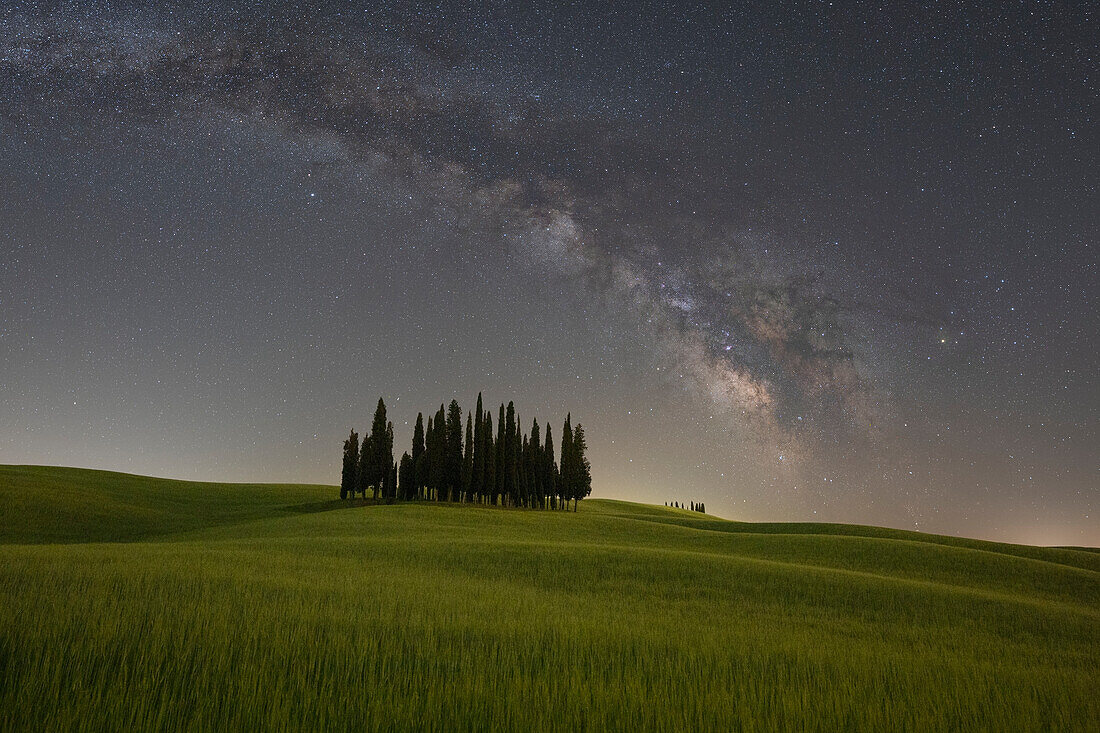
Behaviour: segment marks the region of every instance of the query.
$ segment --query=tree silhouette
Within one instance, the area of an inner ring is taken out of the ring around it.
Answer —
[[[485,479],[485,417],[481,392],[479,393],[474,414],[472,450],[472,456],[469,460],[471,464],[471,475],[468,490],[470,494],[469,500],[476,502],[480,501],[480,496]]]
[[[372,464],[374,458],[374,454],[372,450],[370,435],[366,433],[361,440],[360,453],[357,478],[355,491],[362,493],[364,499],[370,484],[370,478],[374,470]]]
[[[462,458],[461,485],[461,493],[459,497],[459,501],[468,501],[472,492],[474,450],[472,420],[472,416],[468,411],[466,423],[464,447]]]
[[[556,462],[551,428],[550,423],[546,423],[545,442],[543,450],[543,465],[545,493],[550,499],[552,508],[557,507],[556,495],[558,483],[558,471]]]
[[[372,488],[375,500],[379,497],[379,493],[384,490],[383,484],[393,463],[393,426],[386,418],[386,409],[383,399],[379,398],[372,424],[370,436],[364,440],[363,447],[361,452],[359,486],[365,498],[367,488]]]
[[[573,436],[571,424],[571,415],[567,415],[563,427],[563,431],[561,443],[560,474],[560,479],[558,487],[559,498],[565,509],[572,497],[573,463]]]
[[[383,498],[387,501],[392,501],[396,499],[397,489],[397,475],[398,467],[396,463],[391,463],[387,468],[382,483],[382,492]]]
[[[415,484],[415,473],[413,460],[408,452],[404,452],[399,462],[397,475],[398,479],[398,486],[397,495],[400,500],[411,500],[417,498],[418,488]]]
[[[495,479],[493,487],[493,504],[503,503],[506,467],[505,450],[506,446],[505,431],[506,426],[505,407],[502,402],[499,409],[495,447]]]
[[[348,438],[344,443],[340,493],[340,499],[346,499],[349,494],[353,494],[357,486],[359,453],[359,435],[352,429]]]
[[[579,422],[573,433],[573,470],[574,474],[572,495],[574,502],[574,511],[576,511],[579,500],[585,498],[591,494],[591,468],[589,460],[586,456],[587,446],[583,427]]]
[[[379,463],[384,467],[386,474],[383,478],[383,488],[388,490],[387,499],[396,499],[397,479],[397,465],[393,455],[394,435],[394,427],[392,422],[387,422],[386,431],[379,447]],[[385,482],[388,477],[390,483],[387,489]]]
[[[463,431],[461,409],[457,400],[452,399],[448,407],[446,422],[445,500],[456,500],[461,487]]]
[[[539,423],[536,418],[532,424],[529,443],[525,455],[525,465],[528,478],[529,488],[532,499],[532,505],[542,509],[544,502],[542,462],[542,448]]]
[[[429,441],[430,466],[429,471],[429,491],[434,494],[433,498],[438,501],[445,500],[446,482],[446,469],[447,437],[446,416],[444,406],[441,404],[435,416],[433,432]]]
[[[503,493],[509,505],[515,505],[518,481],[517,460],[517,433],[514,404],[510,400],[507,406],[505,421],[504,478]]]
[[[419,498],[423,487],[426,482],[426,464],[423,459],[425,451],[425,435],[423,413],[418,413],[414,429],[411,457],[412,471],[410,488],[412,492],[410,498],[414,497]]]
[[[463,427],[462,411],[456,398],[443,405],[425,421],[423,413],[417,413],[410,452],[403,452],[399,461],[394,461],[394,424],[388,420],[384,400],[379,398],[369,432],[360,437],[353,429],[344,443],[341,473],[340,498],[372,492],[375,499],[387,501],[419,499],[478,503],[525,508],[567,508],[571,499],[576,512],[578,501],[591,494],[591,476],[585,435],[581,424],[574,427],[568,414],[563,425],[559,462],[556,458],[551,424],[542,429],[538,420],[533,418],[529,434],[524,432],[514,402],[500,403],[495,434],[491,410],[486,410],[480,393],[475,411],[467,413]],[[703,503],[692,503],[692,510],[703,512]]]
[[[433,471],[435,458],[434,449],[434,443],[436,434],[434,424],[434,416],[429,416],[425,435],[426,447],[425,452],[421,458],[422,465],[419,480],[423,490],[425,499],[431,500],[434,477]]]
[[[485,426],[484,430],[485,436],[485,466],[484,479],[481,489],[484,503],[495,503],[496,471],[496,444],[493,434],[493,423],[491,414],[487,411],[485,415]]]
[[[531,505],[532,495],[527,468],[527,460],[529,453],[529,441],[528,437],[525,433],[520,439],[520,448],[518,452],[517,469],[518,478],[517,487],[517,494],[518,498],[517,505],[527,507]]]

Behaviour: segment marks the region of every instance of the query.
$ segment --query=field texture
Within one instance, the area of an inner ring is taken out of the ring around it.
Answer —
[[[680,510],[586,499],[577,514],[424,504],[348,507],[332,500],[334,487],[188,483],[73,469],[0,466],[0,729],[188,729],[838,730],[1100,730],[1100,553],[1014,546],[856,526],[735,523]]]

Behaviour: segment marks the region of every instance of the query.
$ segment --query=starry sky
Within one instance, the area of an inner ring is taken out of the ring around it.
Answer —
[[[203,480],[338,481],[341,442],[350,427],[367,428],[378,395],[385,396],[402,450],[416,415],[454,397],[471,409],[480,390],[491,406],[513,398],[524,425],[571,415],[587,429],[596,495],[649,502],[705,500],[709,512],[734,519],[853,522],[1037,544],[1100,545],[1100,465],[1097,312],[1097,14],[1085,3],[940,4],[756,3],[492,3],[8,2],[0,16],[0,462],[76,465]]]

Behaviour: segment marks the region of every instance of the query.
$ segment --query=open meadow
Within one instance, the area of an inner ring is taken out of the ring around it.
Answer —
[[[737,523],[682,510],[597,499],[581,501],[578,513],[437,504],[347,505],[328,486],[197,484],[77,469],[0,466],[0,729],[339,729],[686,730],[1100,730],[1100,552],[997,544],[859,526]]]

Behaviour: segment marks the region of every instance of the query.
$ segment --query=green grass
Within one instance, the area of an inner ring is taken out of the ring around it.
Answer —
[[[736,523],[679,510],[587,499],[576,514],[417,504],[339,508],[332,487],[186,483],[72,469],[0,467],[0,729],[352,729],[683,730],[1098,730],[1100,720],[1100,555],[1090,551],[1025,547],[858,526]]]
[[[332,500],[332,487],[288,484],[219,484],[188,482],[95,470],[36,466],[0,466],[0,543],[117,542],[160,537],[173,533],[315,509],[315,504]]]

